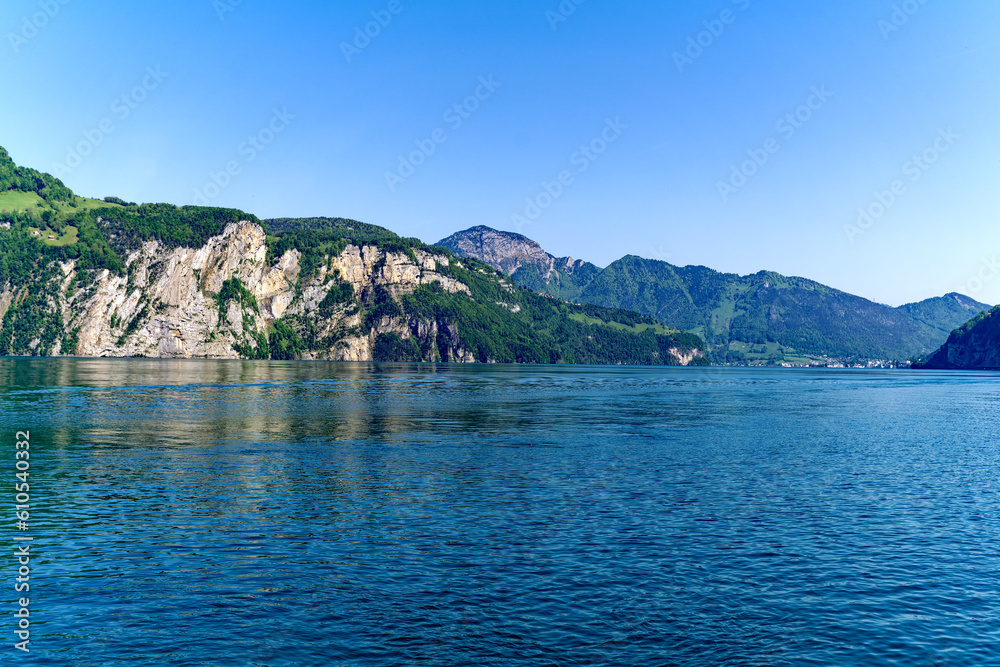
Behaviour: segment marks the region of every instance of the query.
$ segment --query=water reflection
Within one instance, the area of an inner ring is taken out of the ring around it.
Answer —
[[[217,665],[578,664],[639,665],[933,664],[959,652],[974,665],[998,661],[999,632],[995,627],[998,518],[996,380],[988,375],[689,369],[498,367],[257,362],[4,359],[0,417],[7,432],[32,429],[32,489],[38,541],[38,665]]]

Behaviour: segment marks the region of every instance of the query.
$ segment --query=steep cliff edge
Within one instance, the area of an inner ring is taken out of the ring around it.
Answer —
[[[272,265],[267,265],[267,237],[261,225],[248,221],[228,224],[221,235],[211,237],[202,248],[167,248],[157,240],[146,241],[125,260],[126,272],[119,276],[106,269],[82,280],[74,260],[60,264],[60,270],[44,287],[48,307],[66,323],[52,350],[41,349],[43,337],[29,330],[25,339],[17,329],[19,305],[28,297],[31,287],[12,288],[9,284],[0,301],[0,312],[10,333],[6,344],[22,353],[61,354],[67,338],[73,341],[71,352],[78,356],[238,358],[255,349],[270,328],[287,316],[309,317],[322,333],[344,332],[330,349],[303,352],[305,357],[338,360],[371,360],[373,344],[379,335],[394,333],[402,338],[410,338],[410,328],[398,317],[383,317],[363,332],[360,308],[344,302],[333,308],[319,308],[334,287],[347,293],[366,294],[383,287],[395,297],[411,293],[421,285],[438,284],[444,292],[471,294],[467,285],[437,272],[438,266],[448,267],[450,258],[415,250],[416,263],[405,253],[387,253],[374,246],[347,246],[339,255],[331,256],[303,283],[299,283],[301,252],[289,249]],[[434,347],[453,360],[472,361],[472,355],[460,345],[440,344],[436,339]],[[226,284],[237,286],[235,298],[221,298]],[[239,290],[245,290],[251,298],[240,299]]]
[[[0,296],[0,351],[6,354],[111,357],[307,359],[345,361],[407,361],[557,363],[637,363],[685,365],[704,361],[703,345],[697,337],[663,328],[633,313],[582,307],[548,299],[520,288],[485,265],[452,257],[448,251],[393,237],[378,244],[351,241],[338,233],[270,237],[257,221],[229,222],[197,248],[171,242],[169,233],[143,234],[97,215],[94,226],[106,234],[113,257],[103,263],[114,268],[94,268],[88,254],[59,261],[38,256],[29,279],[8,282]]]

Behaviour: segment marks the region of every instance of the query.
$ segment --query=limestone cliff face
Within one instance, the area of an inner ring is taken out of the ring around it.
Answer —
[[[410,293],[421,285],[437,282],[446,292],[471,294],[468,286],[436,271],[449,263],[448,257],[415,250],[416,262],[406,253],[385,253],[375,246],[348,246],[341,254],[331,257],[307,280],[299,282],[301,253],[292,249],[268,265],[265,231],[257,223],[243,222],[228,225],[220,236],[213,237],[201,248],[167,248],[157,241],[146,242],[126,258],[127,275],[117,276],[105,270],[87,279],[78,274],[74,261],[62,265],[56,279],[60,284],[48,306],[60,313],[64,329],[53,353],[61,354],[65,339],[76,339],[75,355],[97,357],[240,358],[237,347],[251,345],[277,321],[290,315],[309,320],[329,346],[307,351],[304,358],[359,361],[370,360],[377,335],[394,332],[403,340],[418,336],[432,337],[444,361],[476,361],[462,344],[457,331],[441,331],[437,323],[410,321],[403,317],[385,317],[364,331],[359,309],[350,303],[319,309],[332,287],[349,283],[358,296],[380,288],[395,296]],[[217,297],[225,282],[236,277],[254,299],[246,302],[234,298],[222,304]],[[26,290],[13,289],[8,285],[0,295],[0,319],[11,305],[24,300]]]
[[[552,303],[523,291],[487,267],[417,243],[352,244],[340,235],[322,245],[306,238],[298,241],[304,254],[285,241],[269,244],[264,229],[257,222],[231,222],[197,248],[148,239],[129,229],[107,226],[114,249],[116,270],[94,269],[96,262],[81,251],[79,260],[38,262],[20,284],[0,285],[0,349],[9,355],[231,359],[293,359],[347,361],[389,360],[434,362],[611,363],[689,363],[702,354],[703,343],[695,337],[636,337],[609,325],[579,322],[569,304]]]

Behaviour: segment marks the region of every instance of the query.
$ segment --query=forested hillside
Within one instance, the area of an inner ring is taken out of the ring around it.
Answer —
[[[982,313],[954,331],[942,347],[926,358],[915,364],[915,368],[962,370],[1000,370],[1000,306],[989,311]]]
[[[131,203],[112,196],[100,201],[78,197],[53,177],[16,166],[3,150],[0,155],[0,318],[0,353],[25,355],[158,356],[461,362],[675,364],[704,363],[704,344],[697,336],[664,326],[651,318],[623,310],[571,304],[521,288],[490,266],[372,225],[338,218],[259,220],[254,215],[232,209]]]
[[[955,293],[894,309],[803,278],[789,277],[766,271],[746,276],[722,273],[703,266],[675,266],[666,262],[629,255],[602,269],[585,261],[553,257],[536,243],[518,234],[475,227],[444,239],[440,243],[462,256],[474,257],[504,270],[517,283],[532,290],[554,294],[571,301],[632,310],[704,338],[715,363],[821,363],[826,360],[865,362],[870,360],[903,361],[929,353],[946,340],[950,331],[990,306]]]

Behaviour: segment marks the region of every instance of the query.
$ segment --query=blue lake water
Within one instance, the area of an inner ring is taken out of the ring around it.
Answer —
[[[386,666],[391,665],[1000,665],[1000,375],[891,371],[390,365],[318,363],[3,359],[0,401],[0,497],[8,546],[15,536],[32,536],[30,657],[14,651],[15,557],[0,558],[6,612],[0,618],[0,665]],[[31,522],[27,533],[14,529],[14,432],[31,429]]]

